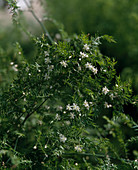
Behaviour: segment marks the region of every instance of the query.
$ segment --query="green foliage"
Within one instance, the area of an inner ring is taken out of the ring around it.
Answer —
[[[94,163],[95,167],[105,168],[111,163],[111,169],[124,164],[120,159],[127,159],[127,151],[123,129],[120,132],[121,126],[121,122],[126,124],[132,131],[132,135],[134,135],[132,128],[134,124],[129,118],[124,115],[123,110],[123,105],[131,101],[131,91],[128,83],[123,83],[116,76],[114,66],[116,62],[108,57],[101,54],[98,47],[103,37],[90,37],[83,34],[67,42],[60,41],[57,43],[49,44],[44,36],[40,38],[33,38],[38,49],[38,53],[35,62],[31,64],[26,63],[22,64],[16,79],[13,82],[8,90],[1,95],[0,105],[1,113],[1,143],[1,161],[5,162],[5,166],[9,167],[14,166],[21,167],[26,166],[34,168],[59,168],[66,169],[71,167],[76,169],[89,167],[92,168]],[[103,126],[100,122],[106,119],[108,124]],[[121,165],[115,163],[111,159],[119,161]],[[110,133],[113,138],[107,139]],[[114,115],[111,121],[108,119]],[[110,157],[106,160],[103,158]],[[18,48],[20,49],[19,43]]]
[[[133,148],[133,144],[137,144],[137,124],[130,115],[125,115],[125,105],[129,104],[133,106],[137,104],[137,97],[132,95],[131,85],[127,82],[122,82],[119,76],[116,75],[115,65],[116,61],[109,57],[102,54],[99,48],[103,39],[109,42],[114,42],[113,38],[107,35],[94,37],[83,34],[69,38],[64,39],[68,35],[63,32],[63,40],[55,42],[51,39],[50,35],[37,37],[28,34],[36,47],[37,51],[36,57],[31,63],[26,60],[23,54],[23,51],[19,43],[16,43],[15,52],[15,60],[9,67],[15,66],[15,61],[19,65],[16,75],[9,86],[3,85],[4,89],[0,91],[0,157],[1,169],[76,169],[110,169],[135,169],[138,167],[137,162],[137,148]],[[33,12],[35,18],[42,27],[40,20],[37,20],[36,16]],[[9,1],[13,9],[14,2],[13,1]],[[9,59],[9,63],[14,61]],[[17,12],[13,10],[13,14]]]

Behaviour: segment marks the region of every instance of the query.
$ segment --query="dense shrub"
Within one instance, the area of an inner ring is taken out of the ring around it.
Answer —
[[[137,160],[137,146],[138,141],[136,136],[136,132],[138,127],[137,123],[134,121],[130,115],[125,114],[124,107],[126,104],[136,105],[137,101],[136,97],[132,95],[132,91],[129,83],[121,81],[114,68],[116,61],[102,54],[99,49],[100,44],[103,39],[110,42],[114,41],[111,36],[106,36],[93,37],[89,35],[81,34],[81,35],[55,42],[49,36],[43,35],[39,37],[30,36],[32,42],[36,45],[37,51],[36,58],[30,64],[25,58],[21,47],[17,42],[17,54],[23,56],[20,60],[20,66],[17,72],[17,76],[10,85],[4,91],[0,92],[0,157],[1,169],[8,169],[12,168],[23,169],[138,169]],[[11,6],[16,8],[16,4],[11,0]]]
[[[44,37],[35,39],[34,40],[38,47],[38,53],[34,64],[25,63],[19,71],[18,77],[11,85],[8,91],[2,94],[0,105],[2,122],[1,120],[1,161],[5,162],[5,165],[9,167],[13,165],[20,167],[28,167],[27,163],[31,163],[32,168],[44,167],[51,168],[67,168],[75,166],[79,168],[90,167],[97,167],[108,166],[112,168],[123,166],[134,167],[130,161],[122,163],[121,159],[128,159],[126,142],[131,136],[127,138],[124,134],[122,126],[131,130],[131,135],[134,136],[135,134],[132,127],[136,124],[123,113],[123,105],[132,101],[131,96],[131,91],[128,83],[122,84],[119,78],[116,78],[114,66],[115,62],[108,57],[101,54],[98,48],[101,39],[107,36],[93,38],[81,35],[68,42],[62,42],[54,43],[50,45]],[[119,165],[112,162],[112,158],[119,160]],[[108,138],[109,134],[113,138]],[[30,160],[27,162],[24,159]]]

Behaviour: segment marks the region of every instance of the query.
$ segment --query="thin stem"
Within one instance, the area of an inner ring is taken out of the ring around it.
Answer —
[[[53,42],[53,40],[50,35],[48,31],[44,25],[36,15],[33,10],[31,6],[30,6],[26,0],[24,0],[24,1],[27,6],[29,10],[32,14],[33,16],[40,25],[43,30],[44,31],[46,35],[49,39],[51,42],[52,44]]]
[[[46,98],[38,107],[34,108],[34,110],[26,116],[22,124],[23,126],[24,124],[29,117],[37,110],[46,102],[48,98]]]

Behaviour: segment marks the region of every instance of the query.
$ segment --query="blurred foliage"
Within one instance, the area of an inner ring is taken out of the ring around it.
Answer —
[[[36,53],[35,47],[31,39],[29,39],[27,35],[21,31],[22,29],[18,27],[14,26],[10,24],[3,25],[5,26],[0,27],[0,91],[5,89],[7,86],[12,80],[16,75],[16,71],[15,66],[19,68],[21,64],[23,59],[23,56],[25,56],[25,59],[30,63],[32,62]],[[4,20],[4,18],[3,17],[0,21],[3,22]],[[5,15],[8,15],[8,13],[5,13]],[[22,49],[21,51],[21,47],[22,45]],[[10,21],[5,21],[8,22]]]
[[[65,28],[69,34],[76,33],[81,33],[82,31],[86,33],[90,33],[93,35],[97,34],[101,35],[106,34],[113,36],[118,43],[114,45],[110,45],[105,43],[101,47],[102,52],[107,55],[117,58],[118,63],[117,68],[118,72],[121,73],[123,80],[128,80],[128,79],[132,80],[135,93],[138,93],[137,79],[138,75],[138,35],[137,30],[138,32],[138,1],[136,0],[85,0],[87,1],[79,0],[59,0],[61,1],[53,0],[46,0],[47,4],[46,8],[49,12],[52,17],[58,21],[62,22]],[[55,29],[50,25],[51,29]],[[129,68],[129,73],[132,73],[127,75]]]

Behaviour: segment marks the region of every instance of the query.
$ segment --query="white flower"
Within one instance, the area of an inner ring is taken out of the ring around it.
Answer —
[[[70,121],[65,121],[65,123],[69,126],[70,125]]]
[[[86,68],[90,68],[91,66],[91,64],[87,62],[85,65]]]
[[[44,51],[45,55],[45,56],[49,56],[49,55],[48,51]]]
[[[83,104],[89,111],[89,105],[87,101],[85,100]]]
[[[34,146],[33,149],[37,149],[37,146]]]
[[[85,65],[85,67],[92,71],[94,74],[95,75],[96,73],[97,75],[98,69],[91,65],[92,64],[87,62]]]
[[[90,48],[89,47],[86,43],[83,48],[84,50],[89,51]]]
[[[10,65],[13,65],[14,63],[15,62],[11,62]]]
[[[49,73],[50,72],[54,69],[54,65],[48,65],[47,70],[48,68]]]
[[[77,152],[81,152],[83,148],[82,146],[78,145],[77,146],[76,144],[75,149]]]
[[[109,91],[109,89],[105,86],[102,90],[102,92],[106,95]]]
[[[65,62],[64,60],[60,62],[61,65],[66,68],[68,64],[67,65],[66,60]]]
[[[94,45],[98,45],[99,43],[95,41],[93,43]]]
[[[51,63],[51,61],[49,57],[45,58],[45,64]]]
[[[62,106],[58,106],[57,109],[57,111],[62,111],[63,109],[63,107]]]
[[[46,73],[44,77],[45,81],[46,80],[50,79],[49,75]]]
[[[93,68],[93,70],[92,70],[95,76],[96,73],[97,75],[98,69],[97,68]]]
[[[81,59],[82,58],[87,58],[88,56],[88,55],[82,52],[80,52]]]
[[[65,143],[65,142],[67,139],[64,135],[60,134],[59,137],[60,137],[60,141],[64,143]]]
[[[112,105],[107,103],[106,101],[104,104],[105,109],[106,108],[108,108],[112,107]]]
[[[112,92],[110,95],[111,100],[112,99],[113,100],[115,96],[114,95]]]
[[[44,148],[46,149],[47,147],[47,143]]]
[[[62,119],[61,118],[59,114],[56,114],[56,115],[55,119],[58,120]]]
[[[66,110],[70,110],[68,111],[72,110],[72,108],[69,103],[66,107]]]
[[[12,66],[12,69],[17,72],[19,70],[14,66],[16,65]]]
[[[73,119],[74,119],[75,116],[74,113],[70,113],[70,118]]]
[[[77,106],[74,102],[72,107],[74,111],[75,110],[79,112],[80,111],[80,107],[78,106]]]
[[[55,36],[56,39],[59,40],[61,39],[61,35],[58,33],[56,33]]]

